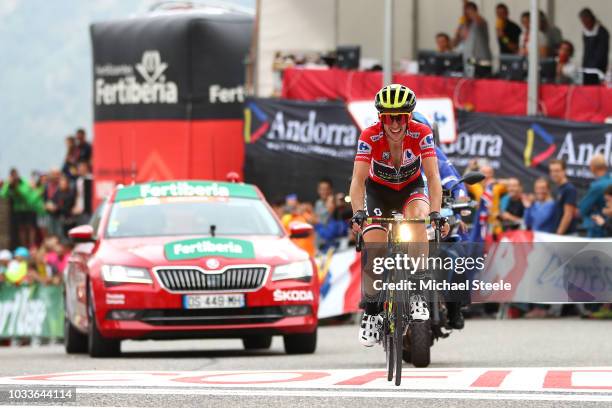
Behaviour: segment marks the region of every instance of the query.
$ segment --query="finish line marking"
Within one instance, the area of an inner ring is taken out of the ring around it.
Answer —
[[[74,386],[86,392],[95,392],[91,388],[133,393],[136,387],[150,387],[141,392],[154,394],[163,390],[176,390],[170,392],[191,394],[205,389],[207,393],[215,392],[222,396],[230,388],[234,394],[239,390],[247,395],[275,392],[275,395],[304,396],[319,392],[321,396],[352,396],[352,392],[358,396],[366,390],[376,393],[378,391],[394,397],[403,392],[410,395],[435,394],[437,399],[440,392],[453,391],[462,396],[473,395],[483,398],[500,399],[499,395],[507,395],[502,399],[521,399],[507,392],[525,392],[541,394],[542,398],[567,399],[573,395],[585,394],[580,398],[601,398],[605,401],[612,397],[612,367],[527,367],[523,368],[456,368],[404,369],[402,385],[398,387],[386,381],[386,370],[311,370],[201,371],[86,371],[8,377],[0,378],[0,386],[31,385],[44,386]]]

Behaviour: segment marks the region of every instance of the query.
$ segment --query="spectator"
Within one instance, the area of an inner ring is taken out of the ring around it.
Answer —
[[[84,129],[80,128],[76,132],[76,143],[78,154],[78,161],[84,161],[91,164],[92,149],[91,144],[87,142],[86,137],[86,133]]]
[[[556,231],[555,216],[555,202],[552,198],[549,183],[545,178],[538,178],[534,184],[534,195],[523,195],[523,204],[525,208],[524,218],[526,227],[531,230],[552,233]]]
[[[12,237],[15,242],[10,243],[12,247],[20,246],[29,246],[35,244],[36,232],[35,228],[36,224],[36,215],[32,207],[32,203],[35,199],[33,190],[27,181],[21,178],[17,170],[13,168],[10,171],[8,179],[2,186],[0,190],[0,197],[4,198],[9,200],[10,212],[10,225],[13,230]]]
[[[69,182],[68,176],[62,174],[59,181],[58,188],[49,202],[47,202],[45,207],[50,215],[50,232],[53,234],[58,236],[62,240],[66,240],[66,232],[68,228],[72,223],[71,215],[71,211],[74,205],[75,197]]]
[[[292,223],[296,222],[313,224],[314,218],[314,211],[311,204],[305,203],[301,203],[299,202],[296,194],[291,194],[286,197],[286,200],[284,210],[284,214],[281,220],[285,228],[289,230]],[[316,252],[315,234],[310,235],[310,236],[302,238],[296,238],[293,240],[296,244],[311,255],[314,256]]]
[[[14,253],[14,259],[9,262],[5,275],[6,282],[12,284],[17,285],[28,282],[28,267],[29,251],[24,247],[17,247]]]
[[[579,16],[584,28],[583,31],[583,38],[584,46],[582,69],[595,69],[599,71],[604,75],[607,70],[608,65],[609,43],[609,32],[596,18],[592,11],[589,8],[585,8],[580,11]],[[589,73],[583,73],[583,84],[600,84],[600,78],[597,74]]]
[[[467,186],[469,192],[476,201],[480,201],[481,197],[487,192],[487,198],[490,202],[489,207],[490,213],[489,222],[492,223],[497,220],[500,209],[500,203],[501,197],[507,192],[505,181],[498,181],[495,177],[494,170],[488,163],[480,166],[479,170],[485,177],[481,183]]]
[[[437,51],[443,53],[452,52],[453,50],[450,39],[449,35],[445,33],[441,32],[436,35],[436,39]]]
[[[4,250],[0,250],[0,283],[4,282],[5,278],[5,274],[7,270],[8,266],[12,259],[12,252],[6,249],[2,249]]]
[[[606,159],[602,154],[593,155],[590,162],[590,169],[595,179],[591,184],[587,192],[578,205],[580,213],[583,218],[583,224],[587,231],[588,237],[604,237],[604,232],[603,228],[595,223],[592,219],[593,215],[597,215],[602,213],[602,209],[605,207],[604,192],[609,185],[612,184],[612,179],[609,174]]]
[[[549,163],[549,173],[552,181],[557,185],[555,207],[555,232],[560,235],[573,234],[576,229],[576,221],[575,219],[577,199],[577,191],[574,185],[568,181],[566,174],[566,163],[562,160],[551,160]]]
[[[560,45],[558,50],[556,72],[556,82],[566,84],[573,83],[576,76],[577,68],[572,59],[574,52],[574,46],[569,40],[563,40]]]
[[[539,24],[542,31],[546,36],[549,47],[549,56],[555,56],[562,41],[563,37],[560,29],[549,22],[548,18],[544,12],[540,10],[539,13]]]
[[[47,182],[47,176],[43,174],[35,174],[33,176],[32,184],[31,186],[33,193],[31,206],[35,214],[36,222],[35,229],[38,234],[36,241],[37,244],[41,242],[45,235],[48,222],[45,207],[44,193]]]
[[[75,182],[75,204],[72,210],[72,214],[76,225],[80,225],[88,223],[92,213],[92,180],[89,168],[89,163],[86,161],[80,161],[77,168],[78,176]]]
[[[519,50],[519,40],[521,33],[520,27],[514,22],[509,19],[509,11],[507,5],[503,3],[499,3],[496,7],[496,14],[497,18],[496,23],[496,29],[500,53],[501,54],[517,54]]]
[[[317,193],[319,197],[315,203],[314,211],[317,219],[319,223],[326,224],[330,214],[328,210],[327,199],[331,196],[333,196],[333,185],[331,180],[327,178],[322,178],[318,184]]]
[[[477,5],[473,2],[469,1],[464,4],[464,13],[467,19],[465,36],[463,50],[464,63],[471,62],[477,64],[484,62],[490,62],[492,60],[492,56],[489,45],[489,41],[488,26],[486,20],[479,14]]]
[[[61,283],[56,269],[46,262],[46,247],[43,245],[34,252],[29,265],[29,277],[31,281],[43,284],[57,284]]]
[[[326,222],[319,221],[314,227],[319,241],[318,248],[321,252],[327,252],[329,249],[338,247],[340,238],[347,236],[348,228],[347,223],[342,220],[336,209],[336,197],[333,195],[329,195],[326,199],[325,203],[327,211],[329,215],[326,220]]]
[[[78,148],[76,144],[76,137],[68,135],[65,140],[66,146],[66,154],[62,168],[63,173],[73,179],[76,173],[76,165],[78,161],[79,156],[79,152]]]
[[[531,34],[530,31],[530,12],[526,11],[521,14],[521,23],[523,30],[519,41],[520,43],[520,49],[519,53],[524,56],[528,56],[529,52],[529,46]],[[548,56],[549,48],[548,40],[540,25],[537,35],[538,48],[539,52],[539,56],[543,58]]]
[[[596,225],[604,229],[604,237],[612,237],[612,184],[609,184],[604,193],[605,206],[602,210],[602,213],[593,215],[592,218]]]
[[[507,194],[502,197],[500,201],[500,219],[502,223],[502,228],[505,230],[514,230],[519,229],[523,221],[524,212],[523,197],[523,191],[520,182],[517,178],[509,178],[507,181]]]
[[[466,36],[467,38],[468,28],[468,19],[465,13],[465,6],[468,0],[463,0],[463,14],[460,16],[458,25],[451,45],[457,52],[463,52],[464,44]]]

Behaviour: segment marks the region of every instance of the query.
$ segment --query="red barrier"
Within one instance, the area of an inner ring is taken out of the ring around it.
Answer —
[[[404,84],[412,88],[419,96],[434,97],[446,96],[452,99],[457,107],[472,109],[477,112],[510,115],[526,115],[527,84],[523,82],[508,81],[496,79],[472,79],[402,74],[395,73],[392,81]],[[323,70],[287,69],[284,74],[282,96],[286,98],[304,100],[334,99],[351,100],[372,98],[381,85],[383,75],[379,72],[350,71],[337,69]],[[608,117],[612,117],[612,89],[604,86],[582,86],[545,84],[540,87],[540,110],[545,116],[577,121],[603,122]]]

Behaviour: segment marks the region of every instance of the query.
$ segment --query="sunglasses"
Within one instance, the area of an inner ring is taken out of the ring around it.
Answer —
[[[389,126],[393,124],[393,122],[397,122],[401,125],[407,124],[409,122],[411,115],[410,113],[390,114],[392,113],[383,113],[379,115],[379,116],[382,123]]]

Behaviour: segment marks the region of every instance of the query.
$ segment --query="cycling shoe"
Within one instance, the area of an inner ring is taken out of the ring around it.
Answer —
[[[361,323],[359,333],[359,341],[363,346],[367,347],[371,347],[380,341],[380,330],[384,321],[380,315],[372,315],[364,314]]]
[[[430,316],[429,314],[428,303],[424,296],[418,295],[412,295],[410,298],[410,313],[412,321],[424,321],[428,320]]]

